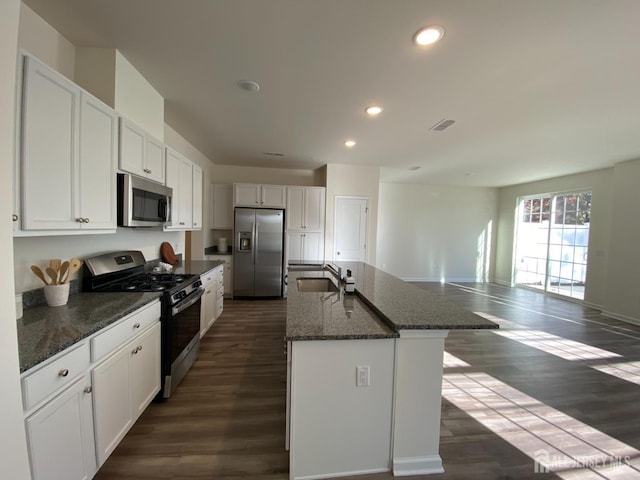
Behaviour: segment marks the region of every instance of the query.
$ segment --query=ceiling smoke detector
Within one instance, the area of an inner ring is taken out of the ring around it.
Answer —
[[[445,130],[455,123],[455,120],[450,120],[443,119],[437,123],[428,130],[435,131],[443,131]]]
[[[249,92],[257,92],[260,88],[259,84],[257,82],[250,80],[241,80],[237,82],[237,86],[242,89]]]

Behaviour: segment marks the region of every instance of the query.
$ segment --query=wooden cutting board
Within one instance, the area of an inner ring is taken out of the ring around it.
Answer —
[[[175,266],[179,263],[175,253],[171,244],[167,242],[163,242],[161,245],[160,250],[161,257],[163,261],[170,264]]]

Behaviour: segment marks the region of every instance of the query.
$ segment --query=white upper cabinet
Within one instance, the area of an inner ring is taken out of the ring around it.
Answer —
[[[165,230],[198,230],[202,228],[202,207],[203,191],[202,182],[203,176],[202,169],[173,149],[166,147],[166,185],[173,189],[171,212],[171,221],[169,225],[165,226]]]
[[[237,182],[234,186],[234,205],[237,206],[273,208],[286,208],[286,187],[278,185],[242,184]]]
[[[31,57],[26,57],[23,81],[23,108],[21,114],[21,143],[19,174],[21,181],[21,228],[26,231],[59,232],[87,230],[116,230],[116,191],[117,117],[114,111],[59,74]]]
[[[193,207],[192,217],[193,221],[192,224],[194,230],[199,230],[202,228],[203,214],[203,173],[201,168],[194,164],[192,172],[193,180],[193,193],[192,197]]]
[[[80,127],[79,203],[80,215],[84,222],[80,223],[82,229],[102,229],[117,228],[117,214],[116,210],[117,200],[116,179],[118,146],[118,117],[115,111],[97,99],[83,92],[81,96]]]
[[[325,187],[304,187],[296,186],[294,187],[287,187],[287,230],[315,231],[320,232],[324,230],[325,207]]]
[[[229,230],[233,229],[233,189],[231,184],[212,184],[213,208],[212,229],[224,229]]]
[[[165,167],[164,144],[160,141],[156,139],[128,119],[120,117],[120,144],[119,169],[160,183],[165,183]]]

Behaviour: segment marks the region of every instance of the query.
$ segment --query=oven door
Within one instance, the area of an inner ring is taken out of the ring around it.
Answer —
[[[205,290],[201,287],[170,308],[170,314],[167,320],[165,344],[167,348],[164,353],[170,367],[164,374],[163,398],[168,398],[174,391],[195,360],[199,351],[201,298]]]

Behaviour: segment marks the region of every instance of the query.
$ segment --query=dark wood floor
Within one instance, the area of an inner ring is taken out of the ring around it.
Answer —
[[[436,480],[465,479],[640,478],[637,465],[640,461],[640,384],[640,353],[640,327],[602,317],[597,311],[531,291],[507,288],[493,284],[448,284],[430,283],[417,286],[446,296],[473,311],[489,316],[501,325],[501,331],[451,331],[446,342],[447,362],[443,395],[440,452],[446,473],[408,478]],[[200,356],[170,401],[149,406],[95,478],[99,480],[162,479],[187,480],[250,478],[265,479],[288,479],[288,453],[284,450],[286,369],[283,351],[285,300],[261,301],[225,301],[225,311],[202,341]],[[533,457],[541,447],[550,453],[552,460],[561,453],[583,459],[598,454],[602,459],[620,456],[622,467],[593,471],[569,465],[550,473],[535,473]],[[601,371],[623,364],[625,380]],[[348,478],[364,480],[385,480],[393,478],[389,473]],[[635,468],[624,465],[626,455]]]

